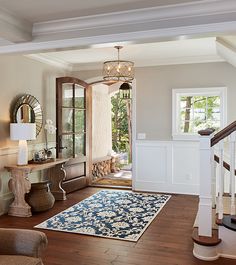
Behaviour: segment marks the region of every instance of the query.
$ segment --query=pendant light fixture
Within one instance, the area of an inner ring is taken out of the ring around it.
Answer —
[[[128,61],[120,60],[120,49],[124,48],[121,46],[116,46],[113,48],[117,49],[118,53],[118,59],[116,60],[111,61],[107,61],[103,63],[103,76],[104,80],[113,80],[118,81],[131,82],[134,78],[134,63],[130,61]]]
[[[120,97],[122,99],[127,99],[125,100],[131,99],[131,88],[132,90],[131,84],[130,84],[126,82],[125,82],[122,84],[121,85],[119,89]]]

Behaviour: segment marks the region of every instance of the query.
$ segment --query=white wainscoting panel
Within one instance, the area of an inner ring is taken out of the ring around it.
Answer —
[[[169,141],[136,141],[135,148],[135,164],[136,166],[135,171],[136,173],[133,179],[134,183],[134,190],[160,192],[174,193],[191,194],[198,194],[199,190],[199,142]]]

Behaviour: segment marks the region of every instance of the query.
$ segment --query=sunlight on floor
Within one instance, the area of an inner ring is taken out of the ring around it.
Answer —
[[[116,173],[110,174],[106,177],[120,178],[125,179],[131,179],[132,177],[132,172],[130,171],[122,170]]]

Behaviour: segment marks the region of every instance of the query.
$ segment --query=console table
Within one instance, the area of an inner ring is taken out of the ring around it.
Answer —
[[[51,192],[54,196],[56,200],[66,200],[66,192],[61,188],[61,183],[65,177],[63,170],[63,164],[69,160],[67,159],[55,159],[54,161],[37,164],[29,164],[24,166],[20,166],[14,165],[4,167],[11,173],[11,177],[8,184],[9,185],[9,189],[13,192],[14,196],[14,200],[9,208],[8,214],[14,216],[24,217],[28,217],[32,215],[31,211],[31,207],[26,203],[25,198],[25,194],[30,192],[31,187],[31,182],[29,181],[28,174],[36,171],[47,170],[47,177],[51,182]]]

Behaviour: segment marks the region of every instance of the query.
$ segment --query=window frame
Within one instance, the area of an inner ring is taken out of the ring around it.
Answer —
[[[227,123],[227,87],[207,87],[205,88],[178,88],[172,89],[172,136],[173,140],[199,140],[199,135],[196,133],[183,133],[179,132],[179,123],[180,103],[180,97],[185,96],[207,96],[205,97],[214,96],[219,96],[220,98],[220,129],[222,129]]]

